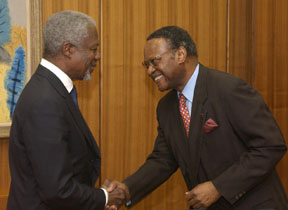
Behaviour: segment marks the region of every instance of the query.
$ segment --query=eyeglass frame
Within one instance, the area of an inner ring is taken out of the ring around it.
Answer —
[[[153,68],[157,67],[158,63],[162,58],[162,56],[168,52],[169,52],[177,49],[170,49],[162,53],[161,54],[154,57],[153,58],[146,61],[143,61],[142,64],[144,68],[149,69],[149,68],[151,64]],[[157,61],[157,63],[154,62]]]

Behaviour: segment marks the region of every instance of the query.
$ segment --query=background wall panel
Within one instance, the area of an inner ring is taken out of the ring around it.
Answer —
[[[230,0],[229,3],[229,43],[227,56],[229,65],[228,70],[231,73],[247,81],[260,92],[279,125],[287,142],[288,136],[288,131],[287,127],[288,121],[288,85],[287,81],[288,77],[287,51],[288,45],[288,14],[287,16],[288,2],[285,0],[274,1],[272,0],[258,1],[242,0],[244,1]],[[277,167],[281,179],[287,193],[288,191],[288,155],[286,154]]]
[[[160,93],[141,65],[146,37],[155,30],[166,25],[177,25],[188,30],[197,46],[200,62],[207,66],[231,73],[246,80],[260,92],[274,115],[286,139],[288,138],[288,66],[287,61],[288,53],[288,2],[284,0],[257,0],[253,1],[247,0],[240,1],[234,0],[156,0],[84,0],[42,0],[42,18],[43,24],[51,14],[58,11],[70,9],[83,12],[93,17],[96,21],[101,41],[101,61],[95,69],[90,82],[76,82],[78,92],[80,108],[100,147],[102,155],[102,172],[100,178],[100,184],[106,178],[121,180],[135,171],[144,162],[146,157],[152,150],[157,132],[156,107],[159,100],[165,93]],[[188,208],[184,196],[186,189],[181,173],[177,171],[168,181],[132,209],[138,210],[151,209],[164,209],[175,210]],[[8,147],[9,139],[0,139],[0,210],[6,209],[7,196],[9,189],[10,177],[8,165]],[[277,170],[288,193],[288,154],[278,163]]]
[[[253,29],[252,25],[255,24],[253,17],[253,1],[249,0],[244,0],[240,1],[232,0],[228,1],[229,5],[229,24],[227,28],[227,32],[229,35],[227,45],[227,61],[228,65],[227,68],[227,72],[232,74],[243,79],[252,84],[253,74],[254,70],[253,61],[253,43],[255,38],[253,33]]]
[[[9,193],[10,179],[11,181],[10,175],[8,157],[8,151],[9,139],[0,139],[0,210],[4,210],[6,209],[7,201],[7,197]]]
[[[275,1],[271,0],[267,0],[263,1],[257,0],[254,5],[255,21],[254,29],[255,33],[255,44],[254,42],[255,54],[253,60],[255,63],[255,75],[253,83],[253,86],[260,91],[276,119],[282,131],[287,143],[288,139],[288,70],[288,64],[287,60],[288,56],[288,17],[287,13],[288,9],[288,2],[284,0]],[[287,193],[288,191],[288,153],[284,157],[280,162],[277,167],[279,173]]]

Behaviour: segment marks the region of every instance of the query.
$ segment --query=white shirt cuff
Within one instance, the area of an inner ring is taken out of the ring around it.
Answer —
[[[105,205],[105,207],[108,203],[108,193],[106,189],[102,188],[99,189],[102,189],[105,195],[106,200]]]

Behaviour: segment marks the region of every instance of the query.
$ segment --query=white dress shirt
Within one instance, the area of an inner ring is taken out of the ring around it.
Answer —
[[[192,107],[193,100],[194,96],[194,94],[196,83],[198,77],[199,69],[199,65],[198,63],[192,75],[182,91],[182,94],[185,96],[186,100],[186,105],[188,109],[190,117],[191,117]],[[177,90],[178,97],[179,99],[179,96],[180,92],[178,91]]]

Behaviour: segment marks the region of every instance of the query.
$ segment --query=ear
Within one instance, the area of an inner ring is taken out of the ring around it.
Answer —
[[[64,42],[62,46],[62,49],[61,49],[64,56],[69,57],[67,58],[71,58],[72,53],[73,55],[74,49],[75,45],[74,47],[71,43],[67,42]]]
[[[180,46],[177,50],[175,54],[175,58],[178,63],[181,64],[185,62],[187,56],[187,52],[185,48],[182,46]]]

